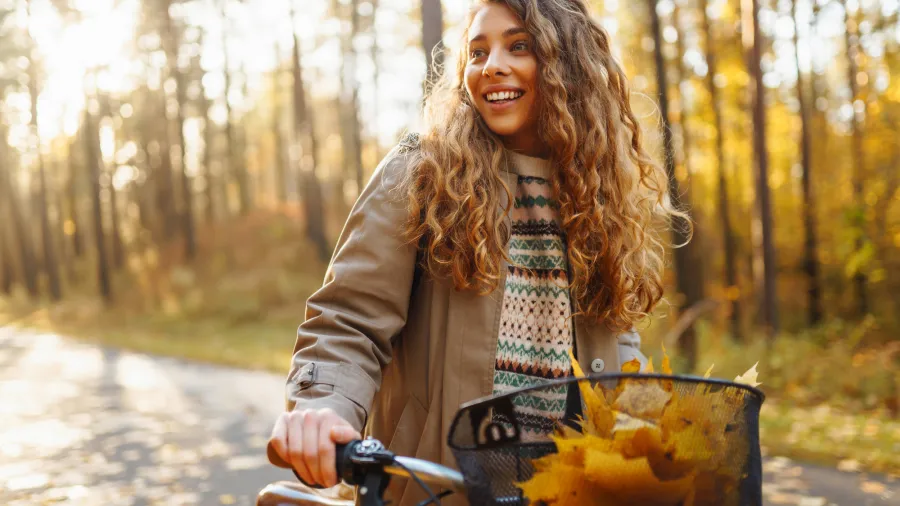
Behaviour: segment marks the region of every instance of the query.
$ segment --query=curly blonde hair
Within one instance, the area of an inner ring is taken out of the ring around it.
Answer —
[[[648,314],[662,298],[665,249],[656,225],[687,216],[670,206],[667,175],[643,148],[641,129],[629,103],[630,90],[624,72],[611,53],[609,34],[592,18],[583,0],[479,0],[470,13],[467,27],[480,4],[503,3],[519,16],[533,40],[539,70],[537,94],[541,137],[551,149],[552,187],[558,201],[562,228],[567,238],[571,274],[570,291],[578,312],[618,330],[627,330]],[[510,262],[506,249],[510,233],[508,218],[512,197],[500,174],[509,161],[500,138],[489,129],[471,101],[464,86],[466,51],[463,43],[454,72],[445,71],[425,101],[425,125],[405,185],[410,208],[405,237],[424,246],[423,267],[432,275],[451,279],[457,289],[489,293],[498,287],[504,260]]]

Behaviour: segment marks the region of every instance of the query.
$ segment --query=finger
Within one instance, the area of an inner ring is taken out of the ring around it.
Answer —
[[[322,477],[319,459],[319,454],[318,435],[322,417],[317,414],[309,413],[305,418],[303,424],[303,455],[305,463],[316,484],[324,484]]]
[[[287,440],[289,460],[293,468],[300,477],[302,481],[309,485],[314,485],[315,482],[305,462],[303,455],[303,423],[307,413],[305,412],[292,412],[288,421],[287,434]]]
[[[277,417],[270,439],[267,445],[267,456],[271,464],[281,467],[290,467],[290,458],[287,446],[287,432],[286,413]]]
[[[345,421],[342,418],[339,424],[333,425],[330,431],[330,435],[333,442],[339,444],[346,444],[354,440],[362,439],[361,434]]]
[[[319,466],[323,485],[327,487],[334,487],[337,483],[337,478],[335,454],[335,445],[331,438],[330,426],[335,423],[339,423],[337,416],[325,418],[320,426],[318,436]]]

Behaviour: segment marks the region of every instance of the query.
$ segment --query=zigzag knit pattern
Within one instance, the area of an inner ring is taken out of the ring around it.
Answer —
[[[559,224],[558,207],[548,181],[535,176],[520,176],[516,186],[514,206],[511,212],[512,234],[509,244],[509,254],[512,261],[507,274],[500,323],[500,330],[494,374],[494,393],[502,393],[526,387],[544,384],[549,380],[568,376],[571,366],[568,354],[573,339],[565,246],[565,240]],[[525,433],[524,438],[534,439],[551,433],[565,412],[566,392],[564,388],[553,388],[517,395],[513,400],[518,421]]]

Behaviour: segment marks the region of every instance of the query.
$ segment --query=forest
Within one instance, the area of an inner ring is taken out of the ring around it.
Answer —
[[[0,323],[54,329],[82,339],[155,353],[285,372],[307,296],[318,287],[345,216],[377,164],[405,132],[418,130],[425,84],[457,47],[469,2],[453,0],[0,0]],[[723,376],[745,370],[758,360],[767,402],[762,423],[766,444],[783,454],[880,471],[900,472],[900,99],[900,0],[591,0],[594,15],[609,33],[632,86],[632,102],[654,155],[670,176],[672,199],[694,219],[694,235],[686,246],[669,250],[665,301],[640,330],[649,354],[667,345],[679,371],[703,373],[712,363]],[[687,237],[679,230],[664,232],[674,245]]]

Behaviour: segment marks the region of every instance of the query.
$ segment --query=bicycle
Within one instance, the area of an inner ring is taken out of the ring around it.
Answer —
[[[625,382],[660,382],[690,407],[710,408],[709,421],[727,435],[730,446],[723,450],[729,465],[739,467],[739,476],[732,488],[715,491],[720,494],[707,502],[691,500],[697,506],[709,504],[751,506],[762,506],[762,476],[758,421],[759,411],[765,395],[756,388],[727,381],[689,376],[623,373],[591,376],[584,379],[570,378],[473,401],[461,406],[451,426],[447,441],[461,471],[423,460],[394,455],[378,440],[366,439],[338,447],[336,462],[338,476],[346,483],[357,487],[361,506],[384,506],[383,495],[392,476],[413,479],[429,497],[419,505],[440,504],[443,498],[453,493],[465,494],[472,506],[525,506],[529,503],[518,485],[535,475],[534,460],[558,452],[553,440],[527,440],[523,437],[521,409],[524,397],[552,389],[563,391],[587,380],[610,390]],[[354,501],[323,498],[316,489],[294,482],[277,482],[267,486],[258,495],[257,506],[354,506]],[[581,414],[579,409],[576,413],[567,413],[561,422],[570,427],[579,427],[577,420]],[[434,493],[428,485],[445,489],[439,493]],[[722,398],[730,399],[728,404],[721,403]]]

